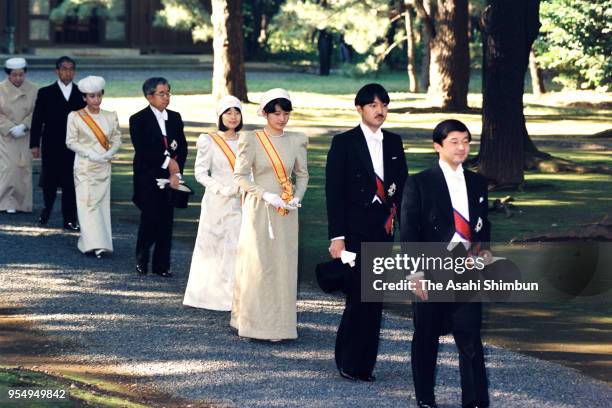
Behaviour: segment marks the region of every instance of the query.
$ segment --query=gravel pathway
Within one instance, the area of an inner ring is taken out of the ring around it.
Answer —
[[[312,289],[302,288],[299,297],[298,340],[277,344],[244,340],[233,334],[228,325],[230,314],[182,307],[181,302],[192,250],[189,246],[176,244],[173,252],[175,278],[137,277],[133,270],[133,255],[136,225],[115,225],[115,254],[100,261],[80,254],[76,247],[77,235],[60,230],[61,215],[56,209],[48,229],[36,226],[34,214],[0,215],[0,297],[2,304],[17,306],[19,314],[31,320],[36,328],[46,333],[64,335],[70,345],[61,353],[70,362],[110,364],[127,374],[138,375],[138,381],[180,397],[217,402],[219,406],[264,407],[395,407],[414,406],[409,354],[412,323],[406,319],[387,314],[384,320],[379,358],[375,373],[378,380],[372,384],[349,382],[339,377],[333,364],[333,345],[343,303],[340,298],[323,295]],[[492,407],[611,407],[612,387],[582,375],[571,369],[488,345],[486,351]],[[436,394],[440,407],[459,406],[460,394],[457,354],[451,337],[443,337],[440,350]]]

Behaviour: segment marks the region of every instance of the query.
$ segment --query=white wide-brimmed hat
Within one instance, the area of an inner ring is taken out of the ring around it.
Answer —
[[[240,100],[234,96],[230,95],[226,95],[217,101],[216,111],[217,119],[227,110],[231,108],[235,108],[241,111],[242,107]]]
[[[104,89],[105,85],[105,81],[103,77],[97,76],[87,76],[79,81],[77,85],[79,90],[83,93],[94,93],[99,92]]]
[[[287,90],[280,88],[275,88],[267,91],[261,96],[260,101],[260,105],[256,113],[260,116],[264,116],[264,112],[263,110],[266,105],[270,102],[276,99],[286,99],[291,101],[290,96]]]
[[[22,69],[26,67],[27,65],[26,61],[24,58],[16,57],[15,58],[11,58],[6,60],[5,63],[5,68],[10,70],[17,69]]]

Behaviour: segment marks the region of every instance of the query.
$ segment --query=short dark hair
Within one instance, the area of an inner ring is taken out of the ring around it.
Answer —
[[[277,98],[275,99],[274,99],[269,102],[264,106],[263,111],[269,114],[275,112],[276,106],[277,105],[279,105],[282,110],[287,112],[291,112],[292,110],[292,104],[290,100],[285,98]]]
[[[471,141],[471,133],[467,127],[464,123],[458,120],[454,119],[449,119],[441,122],[435,127],[433,131],[432,138],[433,142],[442,145],[444,139],[446,139],[451,132],[455,131],[468,133],[468,140]]]
[[[16,70],[14,69],[10,69],[5,67],[4,70],[7,75],[10,75],[13,70]],[[25,72],[23,73],[27,72],[27,66],[21,69]]]
[[[388,94],[384,87],[380,84],[376,83],[371,83],[362,87],[357,93],[355,99],[355,106],[360,106],[362,107],[367,104],[374,102],[375,98],[378,97],[382,103],[387,104],[391,101]]]
[[[72,64],[75,69],[76,69],[76,61],[71,58],[67,56],[60,56],[55,62],[56,69],[59,69],[62,64],[62,63],[67,62]]]
[[[79,89],[79,91],[81,94],[84,99],[88,93],[89,94],[90,93],[81,92]],[[105,92],[104,93],[104,89],[103,88],[100,92],[103,96]]]
[[[169,90],[170,89],[170,85],[167,80],[163,77],[151,77],[146,80],[143,84],[142,89],[144,96],[150,95],[154,94],[156,89],[158,85],[168,85]]]
[[[231,107],[227,109],[219,116],[218,123],[218,129],[221,131],[226,131],[229,129],[223,124],[222,117],[222,116],[231,109]],[[243,127],[243,123],[242,114],[240,109],[236,107],[233,107],[241,113],[241,119],[239,124],[238,125],[235,129],[236,132],[240,131]]]

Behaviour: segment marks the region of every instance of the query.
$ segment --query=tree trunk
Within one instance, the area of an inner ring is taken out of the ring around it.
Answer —
[[[415,6],[422,19],[430,37],[430,82],[428,93],[433,104],[449,111],[463,111],[468,108],[467,99],[469,80],[468,9],[468,0],[438,0],[436,6],[436,17],[432,18],[431,14],[427,13],[424,7],[423,0],[415,0]]]
[[[421,65],[421,75],[420,79],[421,85],[421,89],[426,90],[430,87],[430,78],[429,74],[430,70],[431,52],[431,31],[427,23],[423,22],[421,35],[423,47],[423,53]],[[415,1],[415,6],[423,6],[422,7],[422,13],[419,13],[419,8],[417,7],[417,16],[424,20],[427,18],[434,21],[436,17],[436,9],[433,3],[436,0],[426,0],[424,1]]]
[[[257,60],[260,56],[260,46],[259,37],[261,32],[262,26],[262,9],[261,0],[250,0],[252,19],[252,29],[247,38],[248,49],[247,47],[246,52],[246,57],[250,60]]]
[[[546,92],[544,86],[543,80],[542,73],[537,63],[536,58],[535,51],[532,49],[530,53],[529,60],[529,66],[532,88],[532,92],[535,96],[539,97]]]
[[[405,25],[407,36],[407,71],[409,82],[409,90],[412,94],[418,92],[418,87],[415,60],[415,44],[414,27],[412,13],[412,6],[409,0],[405,0]]]
[[[317,43],[319,56],[319,74],[322,76],[328,76],[330,73],[331,65],[331,61],[333,46],[333,38],[331,34],[326,30],[318,30],[318,39]]]
[[[496,186],[514,187],[524,183],[525,148],[531,147],[536,150],[527,133],[523,108],[524,81],[528,64],[531,47],[539,31],[539,0],[490,0],[482,15],[483,59],[483,86],[482,131],[479,155],[480,172]]]
[[[233,95],[243,101],[248,101],[244,63],[242,24],[241,0],[211,0],[212,12],[211,18],[214,32],[213,45],[213,52],[214,56],[212,86],[212,94],[217,99],[229,94]]]

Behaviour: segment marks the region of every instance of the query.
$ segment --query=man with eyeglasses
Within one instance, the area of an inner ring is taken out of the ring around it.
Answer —
[[[75,153],[66,146],[67,117],[70,112],[84,108],[86,104],[82,97],[81,93],[73,83],[76,65],[75,61],[69,57],[61,56],[55,63],[58,80],[50,85],[39,89],[33,113],[30,134],[30,148],[34,158],[42,157],[42,166],[39,184],[43,191],[44,207],[40,214],[39,223],[44,226],[49,220],[56,197],[57,189],[61,187],[62,195],[62,201],[61,205],[64,229],[71,231],[79,231],[73,171]]]
[[[133,201],[141,211],[136,247],[137,271],[139,275],[147,275],[151,248],[154,247],[152,259],[152,272],[163,277],[170,277],[170,258],[173,222],[173,207],[169,201],[166,192],[158,187],[157,179],[168,179],[171,187],[176,188],[179,184],[187,155],[187,144],[183,128],[183,122],[179,113],[166,109],[170,101],[170,86],[167,80],[161,77],[152,77],[144,82],[142,89],[149,106],[131,116],[129,122],[131,140],[134,148],[133,175],[134,190]]]

